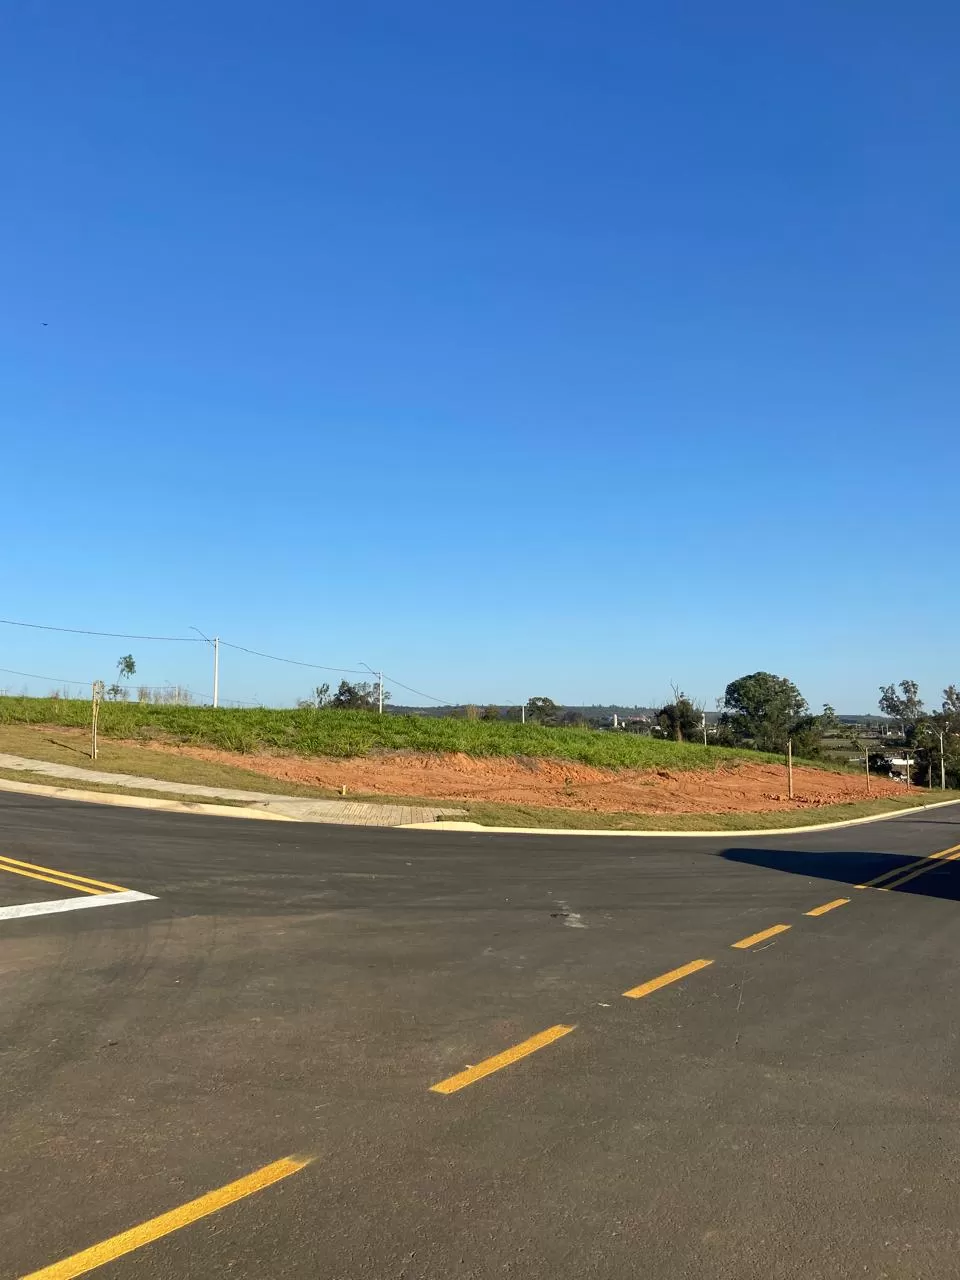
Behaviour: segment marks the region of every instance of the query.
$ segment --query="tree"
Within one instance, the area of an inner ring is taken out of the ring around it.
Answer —
[[[584,728],[588,727],[588,721],[584,714],[580,711],[574,710],[569,710],[563,712],[558,723],[563,727],[570,728]]]
[[[352,683],[342,680],[336,693],[330,699],[328,704],[332,709],[347,710],[377,711],[378,707],[378,689],[377,685],[364,682]],[[386,703],[391,697],[390,692],[384,691],[382,700]]]
[[[500,707],[491,703],[485,708],[481,714],[481,718],[485,721],[498,721],[501,717]]]
[[[739,744],[750,744],[761,751],[782,751],[793,733],[807,731],[812,727],[808,722],[820,719],[809,715],[808,705],[796,686],[789,679],[766,672],[756,672],[729,683],[724,694],[722,723],[729,732],[730,741]]]
[[[319,709],[327,705],[329,701],[329,683],[324,683],[319,686],[315,687],[311,695],[304,699],[299,699],[296,706],[300,709]]]
[[[949,787],[956,787],[960,781],[960,692],[953,684],[944,689],[940,711],[923,715],[911,725],[908,721],[904,736],[915,763],[912,775],[918,786],[926,785],[932,780],[938,786],[942,777]]]
[[[677,742],[690,741],[700,741],[702,735],[703,709],[699,708],[677,686],[673,684],[674,701],[660,708],[656,713],[656,722],[662,736]]]
[[[136,673],[136,663],[131,653],[118,658],[117,665],[118,678],[127,681]]]
[[[960,732],[960,692],[954,684],[943,690],[942,714],[949,721],[950,732]]]
[[[899,682],[899,695],[894,684],[880,687],[879,709],[884,713],[900,723],[901,733],[905,740],[909,739],[911,729],[915,729],[923,714],[923,703],[919,696],[918,682],[906,679]]]
[[[556,703],[548,697],[531,697],[526,705],[526,719],[544,726],[556,726],[559,716],[559,709]]]

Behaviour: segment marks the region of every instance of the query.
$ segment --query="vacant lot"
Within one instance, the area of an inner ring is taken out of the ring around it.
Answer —
[[[784,761],[776,757],[582,730],[547,730],[534,726],[313,711],[239,711],[110,703],[104,707],[99,768],[171,781],[235,787],[304,796],[333,796],[345,787],[352,798],[454,800],[470,819],[492,825],[707,828],[780,825],[786,812],[792,824],[855,817],[941,797],[874,777],[868,798],[862,774],[796,765],[794,800],[788,798]],[[86,703],[41,699],[0,699],[0,750],[35,759],[90,766]],[[239,734],[246,747],[232,747]]]
[[[545,807],[603,813],[625,812],[655,814],[706,812],[714,814],[808,809],[857,802],[867,798],[863,775],[835,773],[801,765],[794,768],[794,799],[789,799],[785,766],[761,761],[722,763],[707,769],[615,769],[545,758],[477,758],[462,754],[432,754],[393,752],[352,759],[307,758],[290,755],[251,755],[242,758],[245,769],[293,785],[325,788],[346,786],[350,792],[386,796],[429,796],[436,799]],[[214,749],[185,745],[160,750],[222,766],[238,761]],[[871,796],[903,799],[905,787],[885,779],[872,779]]]

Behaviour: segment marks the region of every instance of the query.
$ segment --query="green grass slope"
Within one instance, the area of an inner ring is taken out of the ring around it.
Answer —
[[[380,750],[406,750],[422,752],[462,752],[475,757],[548,757],[607,767],[695,769],[748,759],[753,762],[780,762],[782,757],[693,744],[680,744],[628,734],[577,729],[549,729],[529,724],[374,714],[363,712],[191,707],[105,701],[100,710],[100,734],[105,737],[182,742],[240,752],[287,751],[306,756],[356,757]],[[90,704],[86,701],[0,696],[0,723],[90,728]]]

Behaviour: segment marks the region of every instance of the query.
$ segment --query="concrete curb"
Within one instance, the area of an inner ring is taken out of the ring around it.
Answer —
[[[690,831],[621,830],[572,828],[540,828],[496,827],[467,822],[446,822],[407,824],[398,829],[411,830],[432,830],[478,834],[498,834],[583,837],[590,836],[640,838],[735,838],[739,839],[811,833],[840,829],[889,820],[953,805],[960,805],[960,799],[933,803],[865,817],[796,827],[737,830]]]
[[[285,822],[299,822],[297,817],[257,809],[205,803],[192,803],[95,791],[72,789],[0,779],[0,792],[5,792],[39,796],[117,807],[134,808],[186,814]]]

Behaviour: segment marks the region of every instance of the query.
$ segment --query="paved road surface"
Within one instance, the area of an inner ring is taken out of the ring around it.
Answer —
[[[924,857],[960,844],[960,807],[824,834],[730,841],[500,837],[251,823],[112,809],[0,795],[0,816],[0,1276],[60,1280],[89,1272],[106,1280],[207,1280],[544,1277],[744,1280],[955,1277],[958,1268],[960,1128],[960,863]],[[120,889],[153,897],[109,900]],[[85,898],[90,909],[52,909]]]

